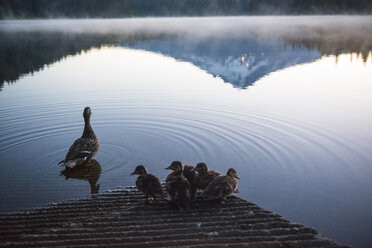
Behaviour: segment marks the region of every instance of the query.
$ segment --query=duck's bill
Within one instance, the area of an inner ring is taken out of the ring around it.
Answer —
[[[236,179],[240,179],[240,176],[239,178],[236,174],[235,177]]]
[[[137,173],[133,172],[129,175],[135,175]]]
[[[171,166],[169,166],[164,169],[168,170],[171,170],[172,169]]]

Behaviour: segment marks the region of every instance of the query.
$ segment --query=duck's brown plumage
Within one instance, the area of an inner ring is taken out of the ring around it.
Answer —
[[[174,171],[168,175],[166,179],[166,189],[171,199],[171,203],[176,205],[178,209],[183,210],[188,210],[190,201],[192,196],[191,195],[192,190],[189,181],[183,174],[183,168],[182,163],[178,161],[174,161],[168,168]]]
[[[206,163],[202,162],[196,165],[195,171],[197,171],[197,174],[195,174],[194,181],[195,187],[198,189],[204,190],[209,184],[211,182],[218,176],[221,175],[221,174],[213,170],[208,170],[208,167]]]
[[[90,123],[91,111],[90,107],[86,107],[83,112],[84,120],[85,124],[84,129],[82,136],[73,143],[65,157],[66,158],[59,163],[64,165],[68,168],[73,168],[73,167],[87,163],[95,156],[98,151],[99,147],[99,141]]]
[[[233,193],[237,190],[237,182],[235,178],[239,179],[239,178],[236,173],[235,169],[231,168],[227,171],[226,175],[220,175],[215,178],[214,179],[207,187],[202,193],[202,197],[209,200],[222,200]]]
[[[138,178],[137,176],[136,185],[138,189],[138,190],[144,193],[146,197],[146,203],[149,203],[148,198],[149,196],[155,199],[158,198],[164,198],[164,194],[159,179],[155,176],[151,174],[147,173],[146,169],[143,165],[139,165],[131,175],[139,174]]]

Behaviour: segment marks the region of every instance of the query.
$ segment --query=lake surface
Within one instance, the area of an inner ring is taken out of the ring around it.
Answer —
[[[7,212],[43,206],[49,203],[84,197],[96,197],[96,193],[135,184],[135,177],[129,175],[139,163],[146,165],[149,171],[163,180],[169,171],[164,170],[174,159],[193,164],[204,160],[212,169],[222,172],[233,166],[241,179],[238,186],[240,197],[283,215],[292,221],[313,227],[325,236],[356,247],[370,247],[372,243],[372,96],[372,17],[346,16],[329,17],[238,17],[216,18],[177,18],[90,20],[0,21],[0,211]],[[81,135],[83,128],[82,110],[89,105],[93,112],[91,123],[102,145],[90,169],[70,174],[57,164],[64,156],[72,142]]]

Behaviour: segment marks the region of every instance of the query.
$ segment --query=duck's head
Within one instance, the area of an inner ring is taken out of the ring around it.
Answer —
[[[131,173],[131,175],[135,175],[135,174],[139,175],[143,175],[147,174],[147,171],[144,165],[138,165],[135,170],[135,171]]]
[[[226,175],[227,175],[234,178],[239,179],[240,179],[237,174],[236,170],[234,168],[230,168],[227,172]]]
[[[201,174],[207,173],[208,169],[208,167],[206,163],[202,162],[201,162],[197,164],[195,170],[196,171]]]
[[[182,172],[183,168],[182,163],[179,161],[174,161],[166,168],[164,169],[172,170],[176,172]]]
[[[89,119],[92,113],[90,107],[85,107],[85,108],[83,113],[84,119]]]

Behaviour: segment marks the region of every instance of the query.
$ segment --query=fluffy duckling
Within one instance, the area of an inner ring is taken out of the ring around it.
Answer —
[[[85,107],[83,114],[85,124],[84,129],[82,136],[73,143],[65,157],[66,158],[57,164],[64,164],[68,168],[73,168],[76,166],[81,165],[87,163],[95,156],[98,151],[100,145],[97,137],[93,130],[92,126],[90,124],[90,118],[92,113],[90,107]]]
[[[136,175],[134,174],[140,175],[137,177],[136,184],[138,190],[144,193],[146,197],[146,202],[144,203],[149,204],[149,196],[153,197],[155,201],[157,197],[158,198],[164,198],[164,194],[159,179],[155,176],[151,174],[148,174],[146,168],[142,165],[138,165],[135,170],[131,175]]]
[[[183,174],[183,167],[184,167],[180,161],[173,161],[170,166],[165,169],[174,170],[166,177],[166,189],[171,199],[171,203],[176,204],[177,208],[183,211],[189,209],[189,204],[191,197],[191,188],[189,182]]]
[[[225,200],[225,198],[235,192],[237,187],[237,181],[234,179],[240,179],[237,175],[235,169],[231,168],[227,171],[226,175],[220,175],[213,179],[213,180],[207,187],[202,194],[202,197],[208,200]]]
[[[183,168],[182,173],[183,175],[189,182],[191,190],[191,200],[194,200],[196,191],[195,180],[195,176],[196,174],[194,166],[187,164],[183,164],[179,161],[173,161],[169,167],[167,169],[173,170],[173,172],[168,175],[176,174],[179,173],[175,170],[181,166]]]
[[[202,162],[201,162],[197,164],[195,170],[195,171],[199,172],[195,175],[194,179],[194,183],[197,189],[205,190],[209,184],[209,183],[213,181],[213,179],[220,175],[222,175],[221,174],[213,170],[208,170],[208,167],[206,163]]]

